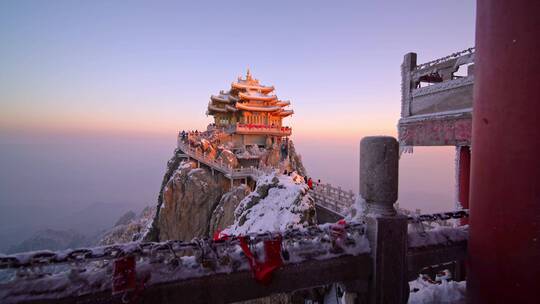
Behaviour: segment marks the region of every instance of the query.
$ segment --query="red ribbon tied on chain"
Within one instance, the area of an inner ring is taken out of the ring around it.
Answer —
[[[265,257],[264,262],[259,262],[255,257],[251,251],[248,244],[248,237],[243,236],[239,237],[240,245],[248,260],[249,264],[254,276],[255,280],[263,284],[267,284],[270,282],[272,273],[274,271],[283,265],[283,261],[281,256],[282,240],[281,235],[271,240],[264,240],[264,255]]]
[[[217,229],[213,235],[213,241],[226,240],[228,240],[230,236],[224,233],[222,233],[222,230],[218,229]]]

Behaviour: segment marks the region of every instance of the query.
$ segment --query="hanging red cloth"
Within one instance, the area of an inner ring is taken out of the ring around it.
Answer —
[[[261,262],[257,261],[252,252],[250,251],[246,237],[239,237],[241,247],[248,260],[251,269],[254,275],[255,280],[263,284],[267,284],[271,281],[271,273],[283,265],[283,261],[281,255],[282,240],[280,236],[272,240],[268,240],[264,241],[265,262]]]
[[[331,225],[331,228],[330,226],[332,236],[336,237],[337,238],[343,237],[345,234],[345,230],[346,222],[344,219],[340,219],[339,221]]]
[[[135,269],[136,263],[134,256],[125,256],[119,258],[114,261],[113,273],[112,284],[112,291],[113,295],[126,292],[136,290],[136,273]]]

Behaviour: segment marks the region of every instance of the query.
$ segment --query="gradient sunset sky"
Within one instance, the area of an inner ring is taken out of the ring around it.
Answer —
[[[279,97],[291,100],[295,115],[288,122],[294,127],[296,137],[344,136],[349,137],[370,133],[394,134],[400,108],[400,79],[399,68],[404,54],[410,51],[419,52],[419,62],[427,61],[472,46],[474,41],[474,1],[157,1],[1,1],[0,6],[0,127],[3,133],[34,132],[94,132],[116,134],[136,132],[167,134],[176,133],[178,129],[203,129],[210,120],[204,114],[209,95],[228,88],[233,80],[249,68],[263,83],[275,85]]]

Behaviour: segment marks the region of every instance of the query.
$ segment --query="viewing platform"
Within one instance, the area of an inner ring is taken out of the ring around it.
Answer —
[[[400,146],[455,146],[470,145],[472,122],[474,67],[475,48],[471,48],[422,64],[416,64],[417,57],[416,53],[409,53],[405,55],[401,68],[402,74],[402,105],[401,118],[398,125]]]

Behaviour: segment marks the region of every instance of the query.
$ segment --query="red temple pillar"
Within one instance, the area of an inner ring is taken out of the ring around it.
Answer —
[[[470,170],[471,153],[469,146],[462,146],[458,148],[458,153],[459,161],[458,160],[459,167],[457,168],[458,180],[458,201],[460,205],[463,209],[469,209]],[[468,219],[465,218],[460,221],[464,225],[468,223]]]
[[[540,1],[477,0],[476,52],[472,147],[474,151],[472,158],[470,209],[469,265],[467,288],[467,302],[472,303],[538,303],[540,287],[540,75]]]

